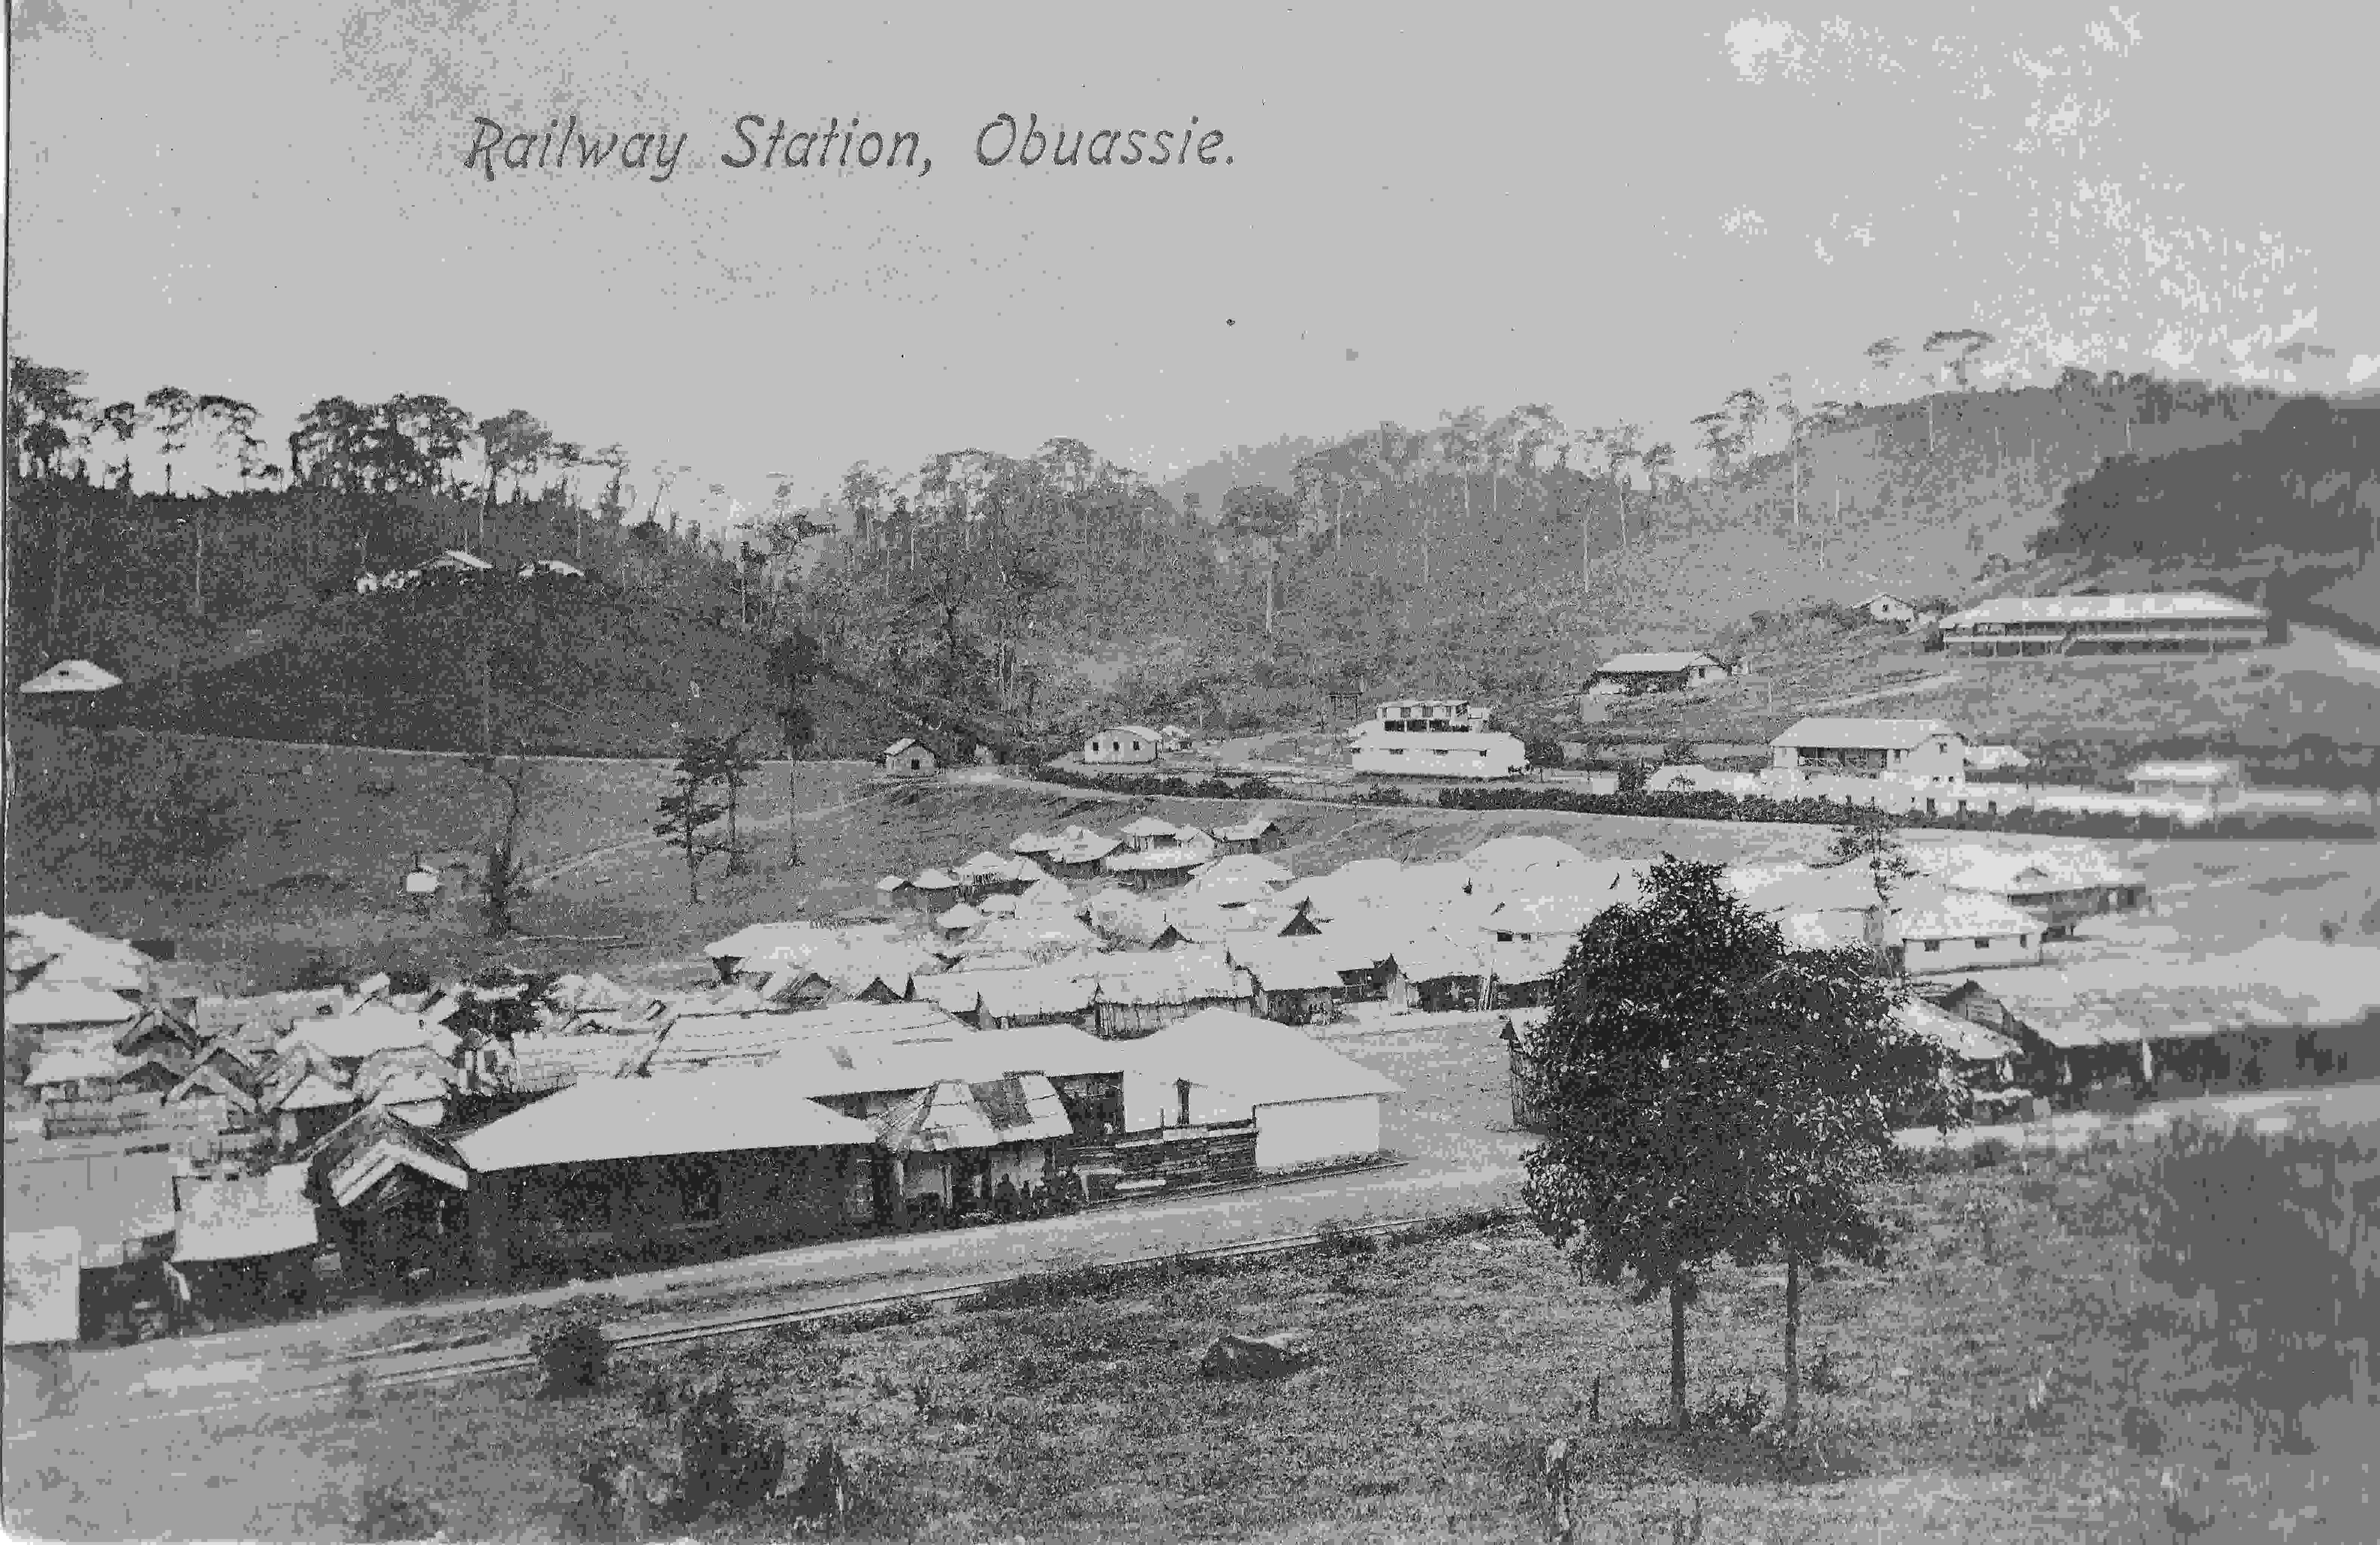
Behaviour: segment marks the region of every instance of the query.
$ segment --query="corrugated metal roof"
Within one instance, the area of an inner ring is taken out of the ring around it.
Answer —
[[[1277,822],[1268,817],[1257,816],[1245,821],[1214,828],[1214,836],[1228,841],[1257,841],[1267,832],[1277,829]]]
[[[808,1039],[844,1039],[903,1033],[929,1033],[958,1026],[958,1022],[929,1001],[890,1004],[845,1003],[805,1012],[724,1016],[682,1016],[654,1038],[637,1064],[657,1073],[722,1064],[751,1064],[769,1061],[792,1041]]]
[[[137,1016],[140,1006],[113,992],[76,981],[55,982],[40,978],[6,996],[5,1017],[12,1027],[54,1028],[78,1025],[117,1026]]]
[[[2204,592],[2175,592],[2087,596],[2000,597],[1988,600],[1943,618],[1945,628],[1985,624],[2089,621],[2147,621],[2185,618],[2262,621],[2266,614],[2259,608],[2219,595]]]
[[[2043,925],[2040,920],[1986,894],[1924,885],[1921,882],[1895,896],[1892,911],[1894,923],[1904,941],[1969,937],[2013,937],[2040,934]]]
[[[80,1337],[80,1263],[83,1252],[79,1231],[71,1225],[17,1228],[13,1220],[5,1238],[6,1289],[5,1308],[0,1308],[0,1326],[5,1328],[5,1344],[13,1346],[77,1342]]]
[[[936,869],[929,869],[919,872],[911,883],[919,890],[952,890],[957,888],[959,882],[957,879],[945,871]]]
[[[1193,1015],[1146,1038],[1120,1043],[1137,1069],[1166,1079],[1182,1079],[1231,1095],[1251,1106],[1398,1093],[1400,1086],[1288,1027],[1217,1008]]]
[[[1137,1005],[1172,1005],[1205,1000],[1228,1000],[1246,997],[1247,990],[1224,954],[1204,949],[1119,954],[1099,957],[1099,1002]]]
[[[407,1015],[382,1004],[369,1004],[350,1014],[309,1019],[293,1026],[289,1039],[305,1042],[337,1060],[361,1059],[380,1052],[431,1045],[436,1031],[419,1015]]]
[[[1694,651],[1649,651],[1615,655],[1597,667],[1597,674],[1667,674],[1683,671],[1697,665],[1718,666],[1719,663],[1707,654]]]
[[[1138,818],[1121,829],[1123,835],[1133,837],[1173,836],[1178,829],[1173,824],[1150,815]]]
[[[6,1216],[8,1232],[70,1225],[79,1232],[85,1268],[120,1264],[126,1244],[169,1235],[175,1227],[174,1156],[167,1153],[112,1153],[94,1156],[27,1162],[12,1157],[5,1167],[8,1197]]]
[[[577,1084],[457,1139],[455,1147],[473,1170],[483,1173],[665,1155],[870,1144],[875,1129],[800,1097],[790,1097],[768,1080],[731,1067],[652,1077],[596,1080]]]
[[[173,1259],[180,1263],[257,1258],[312,1247],[320,1242],[315,1208],[305,1193],[310,1171],[304,1164],[283,1164],[258,1175],[238,1180],[200,1182],[188,1189],[183,1198]]]
[[[1412,936],[1393,945],[1392,955],[1399,975],[1412,983],[1479,978],[1487,970],[1487,953],[1483,946],[1463,942],[1435,931]],[[1355,968],[1343,963],[1342,968]]]
[[[24,1085],[28,1089],[84,1081],[114,1081],[126,1067],[125,1061],[111,1049],[97,1044],[57,1048],[40,1053],[32,1063]]]
[[[1288,939],[1263,937],[1235,939],[1229,947],[1229,958],[1247,970],[1260,989],[1269,991],[1299,991],[1342,986],[1333,952],[1321,944],[1319,936]]]
[[[1073,1126],[1054,1089],[1039,1075],[1024,1074],[974,1083],[952,1079],[922,1089],[877,1118],[873,1129],[882,1146],[895,1153],[965,1150],[1026,1141],[1045,1141],[1072,1136]]]
[[[1923,1037],[1960,1058],[1970,1061],[1994,1061],[2019,1054],[2022,1049],[2015,1041],[1986,1028],[1919,999],[1912,999],[1896,1011],[1900,1023],[1908,1032]]]
[[[1824,748],[1914,748],[1935,736],[1958,734],[1941,721],[1933,719],[1903,720],[1813,716],[1803,718],[1769,743],[1776,747]]]

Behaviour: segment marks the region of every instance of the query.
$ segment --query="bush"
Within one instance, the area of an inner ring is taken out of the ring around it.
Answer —
[[[1713,1393],[1691,1415],[1690,1425],[1696,1429],[1731,1431],[1741,1435],[1751,1434],[1766,1417],[1770,1399],[1768,1392],[1747,1384],[1740,1391],[1730,1394]]]
[[[528,1336],[529,1353],[543,1372],[540,1398],[555,1399],[591,1393],[602,1388],[608,1380],[610,1343],[603,1331],[608,1300],[581,1296],[543,1310]]]
[[[1524,752],[1527,765],[1532,768],[1548,768],[1560,769],[1565,765],[1566,758],[1560,743],[1548,736],[1531,736],[1524,741]]]
[[[783,1433],[767,1429],[742,1411],[730,1381],[722,1379],[696,1387],[686,1402],[680,1421],[678,1486],[680,1516],[690,1522],[712,1511],[732,1512],[749,1507],[770,1494],[783,1475],[787,1445]]]
[[[364,1541],[423,1540],[442,1532],[445,1523],[443,1510],[402,1483],[393,1482],[369,1486],[358,1493],[350,1514],[349,1528],[355,1539]]]
[[[1336,1220],[1327,1220],[1317,1230],[1320,1249],[1327,1255],[1344,1257],[1366,1257],[1378,1254],[1380,1248],[1380,1240],[1374,1235],[1351,1231]]]

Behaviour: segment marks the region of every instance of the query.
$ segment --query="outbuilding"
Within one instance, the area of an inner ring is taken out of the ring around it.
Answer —
[[[1726,679],[1729,668],[1712,655],[1696,651],[1627,652],[1609,659],[1598,667],[1586,685],[1586,694],[1591,697],[1628,695],[1681,690]]]
[[[936,771],[938,764],[936,755],[929,748],[912,738],[904,738],[884,748],[879,755],[885,774],[904,777],[929,775]]]
[[[1154,729],[1134,724],[1099,731],[1086,739],[1082,759],[1086,764],[1098,765],[1153,764],[1157,761],[1160,744],[1160,734]]]

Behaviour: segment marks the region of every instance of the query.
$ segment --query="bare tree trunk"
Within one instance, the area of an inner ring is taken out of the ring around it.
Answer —
[[[194,537],[194,560],[192,610],[193,615],[201,618],[205,615],[203,582],[204,532],[205,518],[202,505],[193,515]]]
[[[1798,1334],[1800,1312],[1800,1281],[1798,1255],[1790,1249],[1786,1257],[1784,1345],[1784,1384],[1783,1429],[1789,1437],[1795,1431],[1799,1417],[1801,1379],[1798,1356]]]
[[[1685,1342],[1686,1310],[1683,1283],[1673,1281],[1670,1288],[1670,1413],[1673,1429],[1682,1433],[1686,1430],[1688,1422]]]

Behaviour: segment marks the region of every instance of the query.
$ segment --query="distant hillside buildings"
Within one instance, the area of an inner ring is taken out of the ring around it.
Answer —
[[[1994,598],[1942,619],[1942,640],[1945,652],[1979,657],[2178,652],[2204,653],[2262,647],[2269,640],[2270,618],[2265,610],[2219,595],[2199,592]]]

